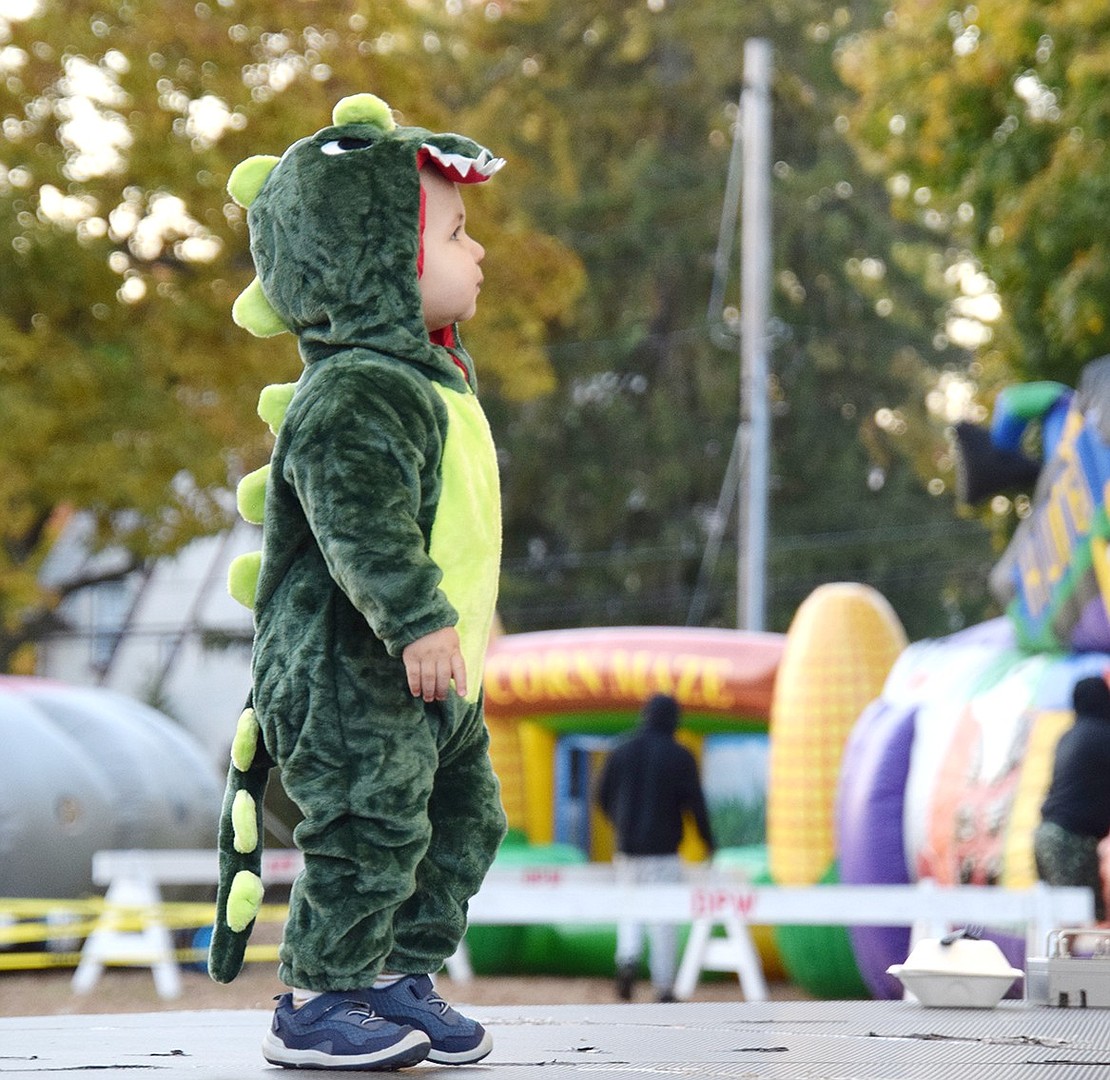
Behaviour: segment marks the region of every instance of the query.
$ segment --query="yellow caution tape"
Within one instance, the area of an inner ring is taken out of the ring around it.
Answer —
[[[75,968],[80,962],[81,954],[77,952],[40,952],[36,953],[0,953],[0,970],[38,970],[56,968]],[[278,945],[258,945],[246,947],[244,962],[276,962],[278,958]],[[115,962],[109,959],[97,959],[107,967],[150,967],[156,962],[161,962],[166,957],[152,955],[148,957],[129,957],[126,962]],[[207,950],[198,948],[174,950],[173,956],[180,963],[203,963],[207,957]]]
[[[88,937],[97,930],[137,934],[154,925],[171,930],[195,929],[212,925],[215,917],[215,904],[176,902],[141,905],[124,905],[98,898],[67,900],[0,898],[0,970],[26,970],[76,966],[80,958],[80,952],[6,952],[11,946],[54,941],[67,943]],[[271,904],[260,907],[257,922],[282,923],[286,918],[289,910],[285,905]],[[245,960],[269,962],[277,959],[277,945],[247,946]],[[180,962],[202,962],[207,954],[206,949],[181,949],[174,954]],[[148,963],[130,955],[126,963],[110,966],[150,966],[157,958],[151,956]]]
[[[98,924],[97,920],[86,920],[79,923],[47,924],[38,922],[26,923],[18,923],[8,926],[0,926],[0,945],[10,945],[58,939],[86,938]]]
[[[61,967],[76,967],[80,960],[80,953],[0,953],[0,970],[32,970]]]

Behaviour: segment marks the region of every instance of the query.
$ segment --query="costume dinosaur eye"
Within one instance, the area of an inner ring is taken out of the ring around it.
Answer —
[[[333,140],[322,144],[321,149],[322,153],[332,156],[367,148],[373,145],[373,141],[354,137],[344,137],[337,140]]]

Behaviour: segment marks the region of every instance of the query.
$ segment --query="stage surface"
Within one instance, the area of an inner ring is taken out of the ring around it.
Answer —
[[[1006,1000],[995,1009],[930,1009],[905,1001],[773,1001],[745,1002],[470,1008],[494,1033],[494,1051],[483,1063],[461,1067],[422,1064],[395,1074],[345,1073],[339,1075],[393,1075],[423,1080],[484,1076],[494,1080],[567,1080],[586,1077],[611,1080],[687,1077],[697,1080],[1003,1080],[1105,1080],[1110,1074],[1110,1009],[1059,1009]],[[267,1065],[258,1049],[271,1014],[260,1011],[172,1011],[159,1013],[0,1018],[0,1077],[35,1077],[56,1074],[134,1080],[257,1080],[264,1077],[324,1075],[317,1071],[283,1070]]]

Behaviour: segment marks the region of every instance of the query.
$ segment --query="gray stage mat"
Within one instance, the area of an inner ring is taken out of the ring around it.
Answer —
[[[598,1080],[640,1080],[671,1077],[743,1080],[1062,1080],[1105,1080],[1110,1074],[1110,1010],[1051,1009],[1007,1001],[994,1010],[929,1009],[907,1002],[791,1002],[470,1008],[494,1032],[495,1051],[481,1064],[456,1068],[423,1064],[398,1075],[420,1080],[485,1076],[495,1080],[559,1080],[597,1075]],[[265,1077],[321,1075],[275,1069],[262,1060],[258,1047],[270,1014],[256,1011],[212,1011],[0,1019],[0,1078],[65,1073],[98,1078],[151,1076],[167,1080],[254,1080]]]

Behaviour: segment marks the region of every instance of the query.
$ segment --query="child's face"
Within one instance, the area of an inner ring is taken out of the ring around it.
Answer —
[[[475,314],[478,292],[483,279],[480,264],[485,254],[484,248],[465,233],[465,210],[457,185],[447,180],[432,168],[421,169],[421,184],[425,193],[425,217],[423,235],[423,267],[419,282],[425,325],[430,333],[469,318]]]

